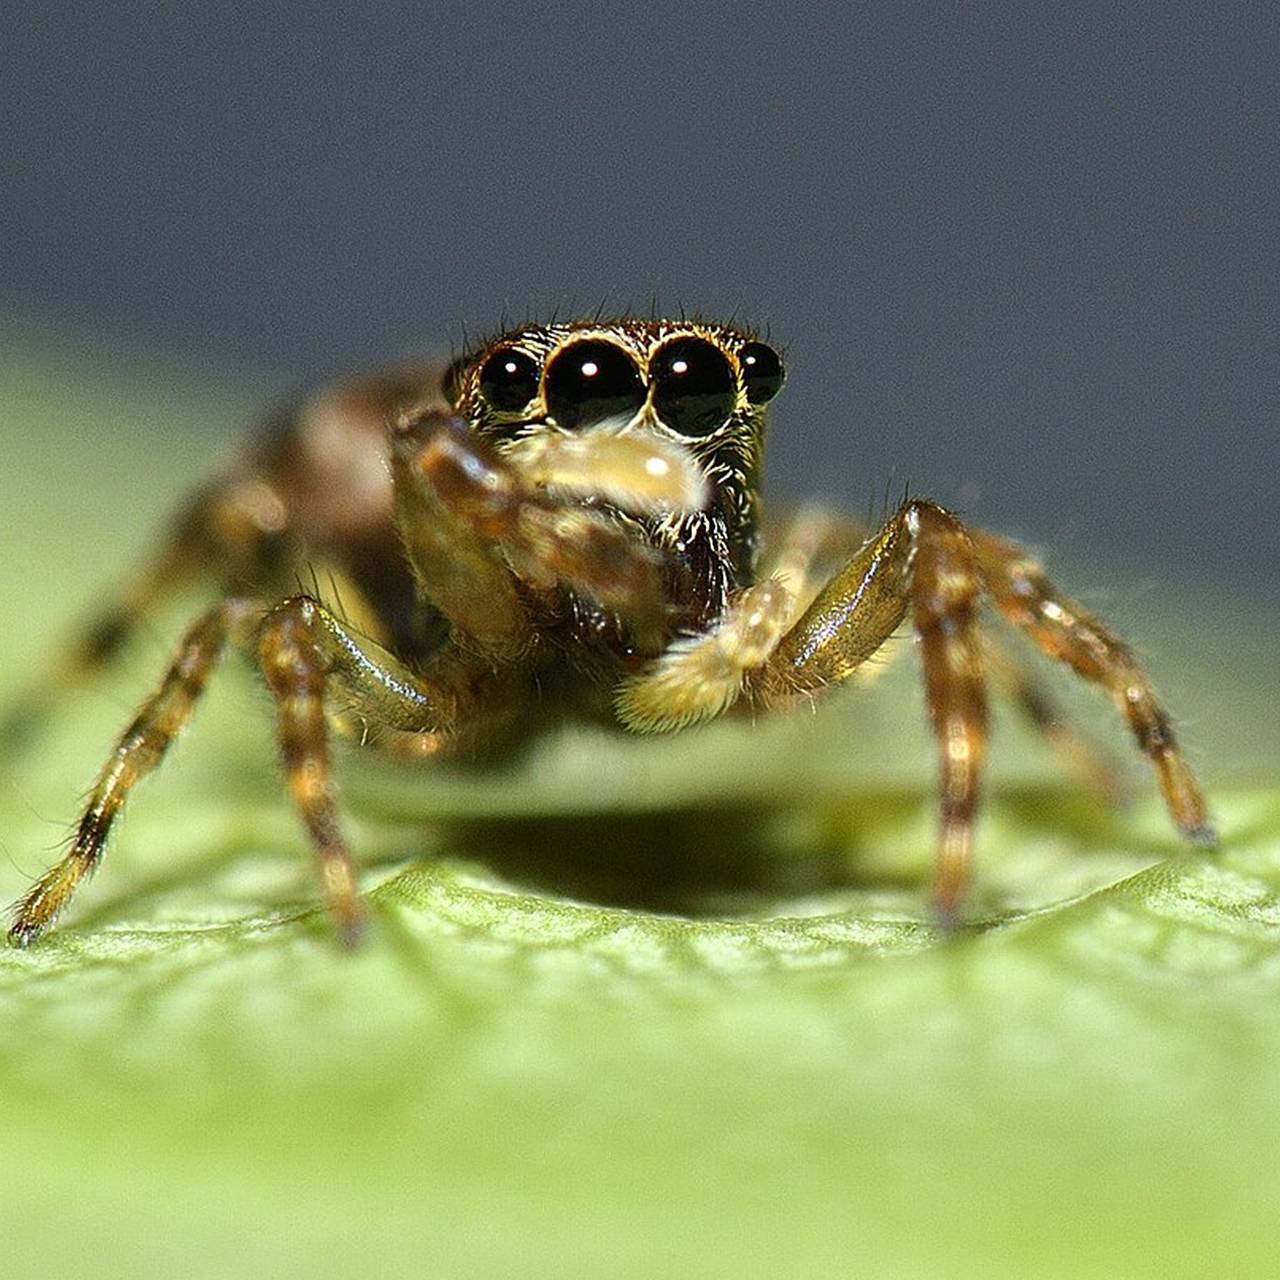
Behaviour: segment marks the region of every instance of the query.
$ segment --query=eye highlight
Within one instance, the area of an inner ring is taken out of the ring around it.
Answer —
[[[484,363],[479,374],[479,388],[482,396],[492,408],[505,412],[516,412],[524,409],[538,394],[539,373],[536,361],[526,353],[514,348],[509,348],[492,353]]]
[[[634,415],[644,401],[645,391],[637,364],[623,349],[613,343],[597,339],[584,339],[567,344],[552,357],[545,374],[545,396],[548,413],[558,426],[567,429],[587,427],[610,418]]]
[[[772,347],[760,342],[752,342],[744,345],[739,353],[739,362],[741,366],[748,400],[753,404],[762,404],[772,399],[781,388],[785,379],[785,372],[780,356]]]
[[[736,385],[732,369],[725,355],[712,343],[703,338],[689,336],[672,339],[661,346],[649,364],[654,393],[654,408],[662,422],[672,429],[691,436],[705,435],[723,424],[732,413],[737,401]]]

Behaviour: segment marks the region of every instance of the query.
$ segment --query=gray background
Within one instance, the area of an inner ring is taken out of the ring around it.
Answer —
[[[1280,367],[1277,317],[1280,21],[1275,4],[893,3],[797,13],[770,6],[593,5],[589,8],[412,5],[248,7],[37,5],[6,15],[0,60],[0,315],[19,325],[54,325],[191,359],[274,394],[348,365],[459,341],[464,331],[559,308],[682,307],[764,323],[789,353],[792,381],[775,414],[771,460],[774,489],[821,491],[866,510],[872,495],[911,486],[1079,560],[1118,558],[1168,574],[1275,580],[1280,524],[1274,519]]]

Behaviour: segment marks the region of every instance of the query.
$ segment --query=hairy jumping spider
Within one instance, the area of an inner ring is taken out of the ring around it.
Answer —
[[[1195,843],[1213,842],[1200,790],[1149,682],[1130,650],[1096,619],[1050,584],[1027,552],[921,498],[906,499],[877,532],[813,510],[798,514],[771,548],[762,546],[759,483],[767,406],[784,383],[783,363],[774,348],[733,326],[623,318],[527,327],[501,335],[445,369],[408,369],[328,389],[268,423],[244,458],[195,494],[157,555],[83,635],[63,673],[81,676],[105,665],[157,599],[196,578],[212,582],[221,598],[189,627],[163,680],[123,734],[99,776],[68,851],[18,903],[9,938],[26,946],[50,926],[99,860],[116,814],[190,718],[212,668],[229,646],[255,664],[274,697],[285,777],[318,859],[323,891],[343,936],[357,938],[364,918],[354,865],[338,819],[329,755],[329,729],[348,731],[382,752],[425,759],[464,743],[515,738],[542,721],[536,690],[553,687],[576,715],[607,717],[635,732],[668,733],[746,705],[773,710],[847,679],[908,619],[917,637],[941,769],[941,822],[933,897],[942,918],[955,918],[971,871],[972,827],[987,736],[987,672],[996,677],[1039,724],[1071,749],[1080,743],[978,619],[985,600],[1040,647],[1110,693],[1154,767],[1175,826]],[[296,587],[299,566],[321,564],[343,583],[343,616]]]

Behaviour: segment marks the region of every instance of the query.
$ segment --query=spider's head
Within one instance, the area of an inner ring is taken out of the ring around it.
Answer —
[[[554,433],[651,431],[681,445],[702,468],[712,494],[707,513],[698,518],[715,520],[734,578],[751,573],[755,554],[758,494],[767,404],[783,385],[784,371],[779,353],[753,335],[726,325],[654,319],[624,319],[524,327],[501,335],[453,364],[446,379],[446,394],[473,430],[501,449],[532,436]],[[689,538],[691,517],[670,520],[655,533],[674,547]]]

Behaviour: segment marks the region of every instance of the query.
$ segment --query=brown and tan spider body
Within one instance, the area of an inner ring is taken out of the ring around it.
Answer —
[[[286,779],[317,856],[325,895],[343,935],[354,940],[364,922],[354,866],[339,825],[327,739],[336,727],[380,751],[424,760],[459,746],[510,741],[545,722],[548,689],[571,715],[608,718],[635,732],[672,732],[743,705],[778,709],[846,679],[906,621],[916,633],[941,767],[941,821],[934,903],[943,918],[955,918],[971,869],[973,821],[986,742],[986,676],[992,673],[1041,727],[1079,757],[1082,745],[978,623],[983,600],[1115,700],[1154,767],[1177,828],[1198,843],[1213,840],[1199,789],[1149,683],[1128,649],[1084,609],[1056,591],[1025,552],[922,499],[909,499],[875,532],[815,511],[802,513],[765,546],[759,484],[767,408],[784,377],[776,351],[729,325],[627,319],[524,327],[498,337],[444,369],[409,369],[329,389],[270,421],[243,458],[201,490],[182,512],[162,550],[85,633],[59,677],[82,676],[106,664],[159,596],[196,578],[210,581],[220,597],[187,631],[162,682],[120,738],[81,816],[70,850],[18,903],[9,938],[26,946],[48,928],[101,857],[110,827],[133,786],[154,768],[187,720],[219,655],[231,645],[255,663],[274,698]],[[341,586],[342,617],[290,584],[317,567]],[[30,719],[38,694],[9,722]]]

